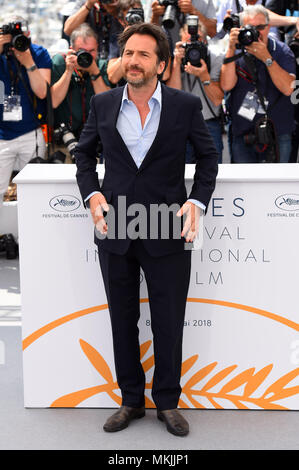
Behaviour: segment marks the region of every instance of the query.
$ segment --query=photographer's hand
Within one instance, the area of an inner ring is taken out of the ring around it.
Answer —
[[[97,193],[92,196],[89,200],[90,210],[93,220],[94,224],[101,234],[106,234],[108,230],[108,227],[103,214],[103,211],[108,212],[109,210],[109,205],[108,205],[104,196],[102,193]]]
[[[195,14],[195,8],[192,3],[192,0],[178,0],[178,5],[182,13],[189,14]]]
[[[210,75],[208,71],[207,65],[203,59],[201,59],[201,67],[196,67],[190,64],[192,63],[188,62],[187,64],[184,68],[185,72],[186,72],[195,76],[199,78],[202,82],[206,81],[210,81]]]
[[[259,37],[259,40],[254,42],[250,45],[245,48],[247,52],[248,52],[264,63],[266,59],[271,58],[271,54],[268,50],[267,46]]]
[[[74,70],[77,66],[77,55],[76,57],[75,52],[73,49],[69,49],[65,58],[66,70],[72,74]]]
[[[185,55],[185,50],[183,46],[183,42],[182,41],[178,41],[175,46],[173,63],[171,69],[171,73],[169,78],[166,82],[167,86],[172,87],[170,88],[182,89],[181,67],[181,64],[183,59]]]
[[[154,0],[152,4],[152,14],[150,22],[158,25],[160,16],[164,15],[165,11],[165,7],[160,5],[158,1],[159,0]]]
[[[0,38],[0,54],[2,54],[4,47],[5,44],[9,44],[11,42],[12,38],[13,37],[9,34],[3,35],[1,33]]]
[[[178,41],[175,46],[174,55],[174,59],[177,63],[181,64],[182,61],[185,56],[185,50],[183,46],[183,42],[182,41]]]
[[[12,47],[13,48],[11,48],[16,58],[20,63],[22,65],[26,68],[29,68],[34,65],[34,61],[31,53],[30,48],[23,52],[19,51]]]
[[[230,32],[229,39],[228,51],[227,52],[231,55],[226,55],[226,57],[231,57],[229,56],[234,55],[238,41],[238,37],[240,32],[240,28],[232,28]]]

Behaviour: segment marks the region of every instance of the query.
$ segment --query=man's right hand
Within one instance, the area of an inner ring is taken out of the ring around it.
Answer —
[[[174,55],[176,62],[181,63],[182,61],[185,56],[185,50],[183,46],[183,42],[182,41],[178,41],[175,45]]]
[[[93,220],[94,224],[101,234],[106,234],[108,230],[108,227],[105,220],[103,213],[103,211],[108,212],[109,210],[109,206],[103,194],[102,193],[98,193],[94,195],[89,199],[90,210]]]
[[[0,34],[0,54],[2,54],[3,50],[5,44],[9,44],[11,42],[12,38],[13,37],[9,34],[4,35]]]
[[[159,0],[154,0],[151,7],[152,7],[152,13],[153,17],[158,17],[164,15],[165,11],[165,7],[160,5],[158,1]]]
[[[238,42],[238,38],[240,30],[240,28],[232,28],[230,32],[229,39],[229,44],[228,48],[231,50],[235,50]]]
[[[95,4],[100,2],[97,0],[87,0],[85,3],[85,6],[86,4],[87,8],[92,9]]]
[[[75,52],[73,49],[69,49],[65,58],[66,68],[67,71],[73,72],[76,67],[78,66],[77,63],[77,55],[76,57]]]

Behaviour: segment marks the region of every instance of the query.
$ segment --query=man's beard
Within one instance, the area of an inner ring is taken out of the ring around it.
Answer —
[[[144,72],[144,70],[138,67],[131,67],[125,70],[124,78],[126,79],[126,80],[131,86],[136,88],[140,88],[148,83],[155,77],[157,77],[157,72],[156,68],[154,68],[150,71],[148,72]],[[138,70],[142,75],[141,77],[131,78],[127,77],[130,70]]]

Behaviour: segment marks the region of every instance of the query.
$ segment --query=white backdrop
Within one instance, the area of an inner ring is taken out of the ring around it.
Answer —
[[[221,165],[216,188],[205,220],[203,249],[193,252],[191,279],[185,320],[181,407],[200,408],[299,409],[299,317],[298,296],[299,174],[298,165]],[[25,407],[116,407],[121,401],[115,377],[109,316],[93,236],[92,219],[82,205],[75,179],[74,165],[29,165],[15,178],[18,184],[20,255],[23,332],[24,400]],[[147,406],[152,407],[150,388],[154,365],[148,300],[145,282],[141,276],[141,302],[140,337],[142,360],[147,379]],[[191,164],[186,170],[186,186],[190,188],[194,168]]]

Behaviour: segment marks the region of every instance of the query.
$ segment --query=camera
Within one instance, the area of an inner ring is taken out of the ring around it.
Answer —
[[[254,145],[260,145],[264,146],[263,152],[265,152],[265,162],[270,163],[274,163],[278,161],[278,156],[279,152],[277,148],[276,137],[274,125],[266,116],[257,121],[255,128],[255,132],[250,133],[244,136],[244,143],[249,146]]]
[[[59,144],[63,142],[70,154],[73,160],[74,160],[74,151],[77,144],[77,141],[71,129],[67,124],[63,123],[62,122],[58,128],[54,130],[53,135],[54,140],[56,144]]]
[[[187,18],[188,32],[191,37],[190,43],[186,43],[181,47],[185,47],[185,56],[182,62],[182,65],[186,65],[189,61],[194,67],[201,67],[201,58],[208,64],[208,49],[206,45],[202,42],[198,40],[198,17],[195,15],[191,15]]]
[[[93,56],[87,51],[83,49],[81,49],[74,53],[77,57],[77,62],[80,67],[85,68],[89,68],[93,61]]]
[[[13,47],[17,50],[21,52],[25,51],[30,47],[31,43],[31,39],[24,35],[24,33],[22,30],[22,22],[13,22],[4,25],[1,27],[0,32],[1,35],[8,35],[8,34],[12,35],[12,39],[11,43],[4,45],[3,53],[7,54],[11,47]]]
[[[224,19],[223,24],[223,30],[226,32],[231,32],[229,31],[233,28],[240,28],[240,21],[239,14],[230,14],[232,15]]]
[[[129,26],[137,23],[144,22],[144,13],[143,8],[130,8],[126,16],[126,20]]]
[[[166,7],[166,9],[162,19],[162,25],[167,29],[171,29],[174,27],[175,23],[178,13],[179,9],[178,4],[178,0],[158,0],[159,4],[160,5]]]
[[[238,38],[239,43],[242,47],[250,45],[254,42],[257,42],[260,36],[260,34],[256,27],[250,25],[246,25],[241,28]]]

